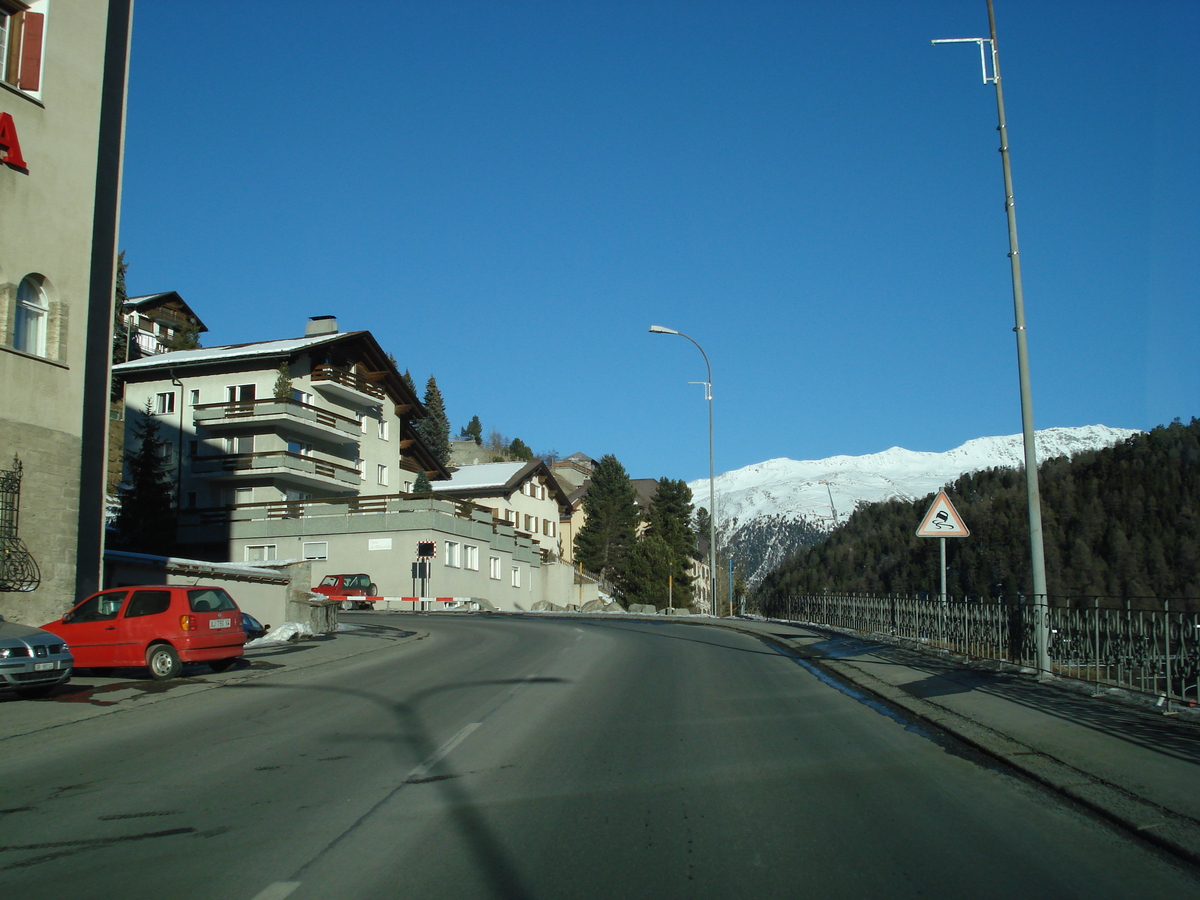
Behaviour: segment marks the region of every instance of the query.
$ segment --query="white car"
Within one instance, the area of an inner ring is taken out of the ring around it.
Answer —
[[[41,629],[8,622],[0,618],[0,690],[15,690],[22,698],[33,699],[48,696],[53,688],[70,680],[74,660],[63,638]]]

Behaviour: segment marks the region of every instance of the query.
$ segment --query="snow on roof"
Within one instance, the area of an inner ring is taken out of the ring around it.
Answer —
[[[431,487],[434,492],[471,489],[495,488],[500,489],[505,488],[518,473],[530,463],[524,461],[489,463],[462,467],[454,471],[450,480],[431,483]]]
[[[349,332],[290,339],[169,352],[146,357],[112,366],[115,372],[129,372],[233,360],[260,357],[278,357],[324,343],[345,338],[350,335],[363,332]]]

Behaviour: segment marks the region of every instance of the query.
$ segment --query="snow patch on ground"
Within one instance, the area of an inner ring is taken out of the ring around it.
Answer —
[[[293,622],[286,622],[273,628],[263,637],[248,642],[243,646],[247,649],[278,645],[298,640],[303,637],[314,636],[315,632],[306,624]]]

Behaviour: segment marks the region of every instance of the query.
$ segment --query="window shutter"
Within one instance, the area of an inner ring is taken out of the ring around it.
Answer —
[[[27,12],[23,17],[23,31],[21,51],[21,65],[18,87],[27,91],[39,91],[45,14]]]

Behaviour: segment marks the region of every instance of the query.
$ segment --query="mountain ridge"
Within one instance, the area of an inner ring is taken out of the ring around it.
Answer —
[[[799,544],[815,542],[861,505],[893,499],[917,500],[967,473],[995,467],[1022,468],[1025,459],[1022,434],[974,438],[945,452],[913,451],[894,446],[880,452],[858,456],[839,455],[820,460],[795,460],[783,456],[716,476],[719,535],[753,586],[792,549]],[[1093,425],[1050,428],[1034,432],[1038,462],[1110,446],[1137,434],[1138,430]],[[689,483],[699,507],[708,496],[708,479],[699,479]]]

